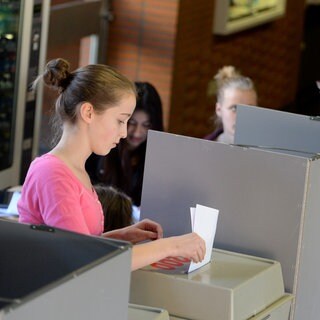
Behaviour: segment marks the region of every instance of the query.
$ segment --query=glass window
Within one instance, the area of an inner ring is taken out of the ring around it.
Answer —
[[[15,99],[16,95],[15,92],[16,88],[15,83],[15,79],[17,64],[18,38],[20,7],[20,2],[7,0],[0,0],[0,170],[8,168],[12,165],[13,159],[14,140],[15,118],[16,103]]]

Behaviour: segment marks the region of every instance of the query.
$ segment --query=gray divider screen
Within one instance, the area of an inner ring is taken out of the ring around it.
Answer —
[[[291,292],[293,287],[299,237],[300,222],[305,190],[306,173],[309,160],[305,158],[255,149],[244,148],[193,138],[158,132],[149,130],[148,141],[142,197],[141,218],[149,218],[161,223],[164,229],[165,236],[178,235],[191,231],[190,218],[190,207],[200,204],[216,208],[220,210],[214,247],[239,252],[281,261],[286,288]]]
[[[308,116],[279,111],[270,109],[241,105],[237,105],[237,116],[235,138],[235,144],[242,145],[252,145],[273,148],[283,149],[282,152],[290,152],[286,150],[295,150],[307,153],[316,153],[320,152],[320,119]]]
[[[84,235],[46,226],[37,226],[0,220],[0,320],[19,320],[23,319],[42,320],[75,319],[79,320],[90,319],[127,319],[127,308],[129,293],[131,257],[131,245],[125,242]]]

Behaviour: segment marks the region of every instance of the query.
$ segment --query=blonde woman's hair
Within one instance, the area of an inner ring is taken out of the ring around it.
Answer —
[[[218,72],[214,76],[210,82],[208,92],[209,96],[216,96],[216,102],[223,104],[225,93],[225,91],[229,89],[248,90],[256,91],[253,81],[248,77],[242,75],[239,70],[238,70],[233,66],[225,66],[218,70]],[[211,119],[216,127],[222,127],[221,119],[215,113]]]
[[[226,89],[252,90],[255,91],[255,87],[253,81],[248,77],[242,75],[239,70],[238,70],[233,66],[225,66],[218,70],[218,71],[213,78],[215,82],[215,93],[217,100],[217,102],[222,103],[224,98],[224,94]]]

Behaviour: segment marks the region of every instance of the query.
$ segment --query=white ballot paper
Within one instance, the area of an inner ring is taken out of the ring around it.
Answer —
[[[213,244],[216,231],[219,210],[201,205],[197,204],[195,208],[190,208],[191,222],[193,232],[195,232],[204,239],[206,246],[206,253],[204,258],[202,262],[197,263],[191,262],[189,266],[188,273],[193,271],[210,262],[211,258]]]
[[[206,246],[206,253],[203,261],[199,263],[192,263],[189,259],[182,257],[168,257],[150,265],[143,269],[168,274],[184,274],[189,273],[197,269],[211,261],[211,256],[214,238],[215,236],[219,211],[219,210],[201,205],[197,204],[195,208],[190,208],[190,212],[192,231],[196,232],[198,235],[204,239]]]

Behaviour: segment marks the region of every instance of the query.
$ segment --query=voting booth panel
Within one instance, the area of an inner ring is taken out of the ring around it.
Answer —
[[[163,227],[165,236],[170,236],[191,232],[190,208],[199,203],[219,210],[219,215],[214,247],[227,250],[281,261],[286,289],[292,293],[295,270],[291,267],[296,265],[300,231],[301,213],[304,207],[306,179],[309,171],[310,161],[304,158],[261,150],[238,147],[199,139],[164,133],[149,131],[141,206],[141,218],[149,218],[159,222]]]
[[[127,319],[130,278],[131,254],[131,247],[128,243],[95,237],[91,237],[44,226],[33,226],[0,220],[0,284],[0,320],[41,319],[91,319],[93,314],[98,318]]]
[[[237,105],[237,114],[235,135],[235,139],[234,143],[240,145],[248,145],[273,149],[283,153],[290,153],[310,157],[315,154],[320,152],[320,118],[310,116],[295,114],[271,109],[242,105]]]
[[[317,318],[320,311],[320,307],[317,302],[320,297],[319,284],[317,280],[318,267],[320,260],[320,256],[315,249],[315,245],[319,240],[318,234],[319,218],[319,202],[317,194],[320,189],[318,157],[320,150],[320,118],[257,107],[239,105],[237,108],[237,117],[235,137],[235,143],[243,145],[254,145],[264,149],[273,149],[281,153],[297,154],[314,160],[307,175],[307,184],[305,209],[302,213],[301,222],[301,253],[299,257],[301,264],[297,277],[297,285],[294,314],[294,319],[303,319],[307,314],[309,318]]]
[[[220,250],[214,250],[212,256],[212,262],[189,274],[172,274],[157,272],[162,270],[150,266],[132,273],[130,296],[130,302],[165,308],[172,315],[188,319],[201,320],[209,319],[230,320],[250,319],[284,297],[284,288],[281,267],[278,262]],[[289,307],[287,313],[283,320],[287,320],[289,315]]]
[[[163,226],[165,236],[175,235],[190,232],[191,228],[189,208],[199,204],[219,209],[219,217],[214,247],[221,249],[242,253],[279,261],[281,263],[286,292],[296,294],[295,305],[291,317],[295,314],[295,319],[302,319],[306,312],[316,318],[320,310],[310,306],[315,303],[311,292],[306,289],[308,287],[316,289],[317,284],[312,275],[317,274],[317,267],[320,262],[320,258],[312,249],[320,240],[320,234],[314,230],[320,223],[320,216],[318,212],[320,201],[318,195],[320,188],[320,162],[317,156],[309,157],[225,144],[172,134],[149,131],[141,206],[141,218],[149,218],[159,222]]]

